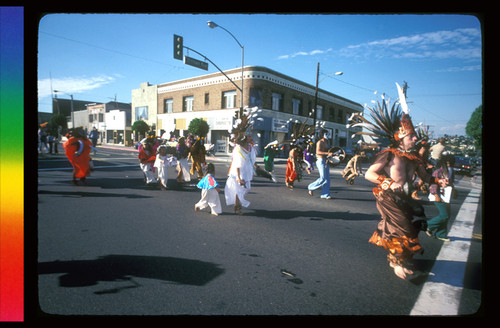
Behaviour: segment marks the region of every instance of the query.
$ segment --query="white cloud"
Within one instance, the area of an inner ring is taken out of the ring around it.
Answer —
[[[436,72],[453,72],[470,71],[481,70],[481,65],[471,65],[467,66],[457,66],[439,69],[437,70],[434,71]]]
[[[49,79],[44,79],[38,80],[38,98],[42,98],[51,96],[51,83],[52,85],[52,90],[60,90],[67,94],[76,94],[95,89],[107,84],[111,83],[115,81],[115,77],[104,75],[101,75],[93,77],[72,77]]]
[[[318,50],[320,49],[310,51],[308,52],[301,51],[288,55],[282,55],[277,58],[279,59],[288,59],[293,58],[299,56],[310,56],[315,55],[328,53],[334,49],[330,48],[329,49],[323,50]]]
[[[424,33],[372,41],[364,43],[347,46],[339,50],[339,55],[349,57],[367,57],[374,56],[379,58],[383,57],[398,58],[421,59],[421,58],[444,59],[456,58],[457,59],[481,59],[481,34],[479,29],[473,28],[459,29]]]

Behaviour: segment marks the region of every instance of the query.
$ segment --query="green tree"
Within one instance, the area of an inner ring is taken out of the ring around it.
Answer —
[[[136,120],[131,127],[131,130],[136,132],[140,134],[138,135],[145,135],[150,129],[149,125],[144,121],[140,120]]]
[[[209,130],[209,126],[207,122],[201,118],[194,118],[190,123],[188,127],[188,131],[193,134],[197,135],[200,137],[205,137],[207,134]]]
[[[471,115],[470,119],[467,123],[465,131],[468,136],[473,138],[475,140],[477,149],[480,149],[482,144],[482,118],[483,112],[482,105],[480,105]]]
[[[51,117],[51,118],[49,122],[48,129],[50,134],[54,136],[57,136],[59,125],[61,128],[61,133],[67,129],[67,121],[66,117],[62,114],[56,114]]]

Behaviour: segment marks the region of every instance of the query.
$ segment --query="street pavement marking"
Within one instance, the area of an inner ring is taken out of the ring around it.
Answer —
[[[481,190],[477,189],[472,189],[463,203],[447,236],[452,240],[449,242],[444,242],[431,271],[410,314],[411,315],[459,315],[458,311],[463,287],[463,283],[470,246],[473,235],[473,228],[480,197]]]

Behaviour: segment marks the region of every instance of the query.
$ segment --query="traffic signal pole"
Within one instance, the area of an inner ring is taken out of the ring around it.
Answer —
[[[180,36],[174,34],[174,59],[184,60],[183,59],[184,55],[183,54],[183,50],[184,48],[194,52],[199,55],[203,57],[204,59],[208,61],[222,73],[242,94],[243,90],[236,84],[213,62],[207,57],[199,52],[191,48],[184,45],[183,42],[183,38]]]

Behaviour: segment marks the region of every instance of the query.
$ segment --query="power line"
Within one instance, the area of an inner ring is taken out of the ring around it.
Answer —
[[[85,42],[76,40],[69,38],[42,31],[39,32],[47,35],[57,38],[77,43],[85,45],[91,47],[118,54],[138,59],[151,62],[162,65],[168,66],[172,68],[183,69],[185,69],[190,70],[190,69],[183,66],[178,66],[169,64],[151,59],[139,56],[126,53],[112,49],[111,49]]]

